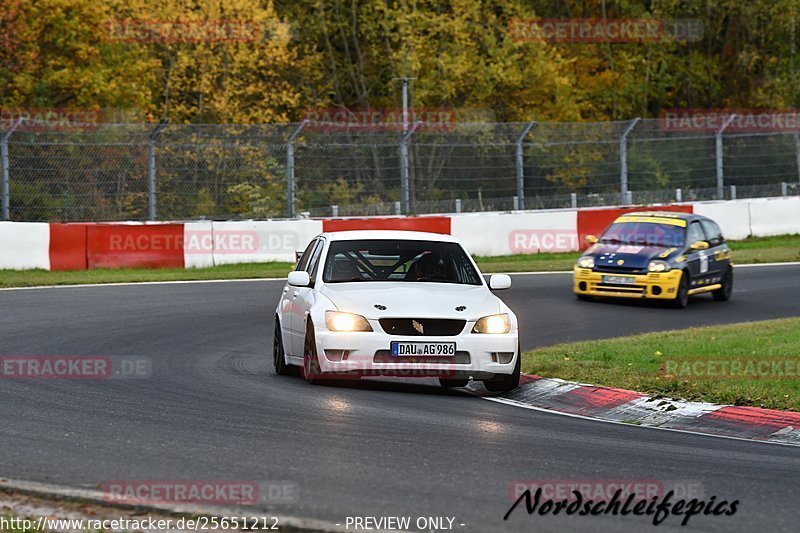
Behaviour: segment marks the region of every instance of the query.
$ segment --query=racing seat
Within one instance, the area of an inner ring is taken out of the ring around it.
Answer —
[[[344,282],[362,278],[362,274],[356,263],[348,259],[336,259],[333,264],[333,270],[331,278],[331,281],[336,282]]]

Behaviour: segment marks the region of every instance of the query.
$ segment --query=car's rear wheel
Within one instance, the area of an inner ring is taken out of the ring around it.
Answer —
[[[712,292],[713,298],[718,301],[728,301],[732,295],[733,285],[733,270],[730,266],[723,276],[721,283],[722,287],[719,289]]]
[[[519,386],[521,371],[521,349],[518,347],[517,361],[511,374],[507,374],[499,375],[492,379],[483,382],[486,389],[491,392],[507,392],[515,389]]]
[[[276,374],[281,375],[291,375],[291,370],[290,366],[286,364],[281,332],[281,328],[278,320],[276,316],[275,323],[275,327],[273,343],[273,349],[274,369]]]
[[[454,378],[439,378],[439,382],[442,387],[447,388],[455,388],[466,387],[469,381],[468,378],[462,378],[458,379]]]
[[[689,299],[690,282],[688,273],[683,270],[678,286],[678,288],[675,299],[671,302],[673,307],[682,309],[688,307]]]

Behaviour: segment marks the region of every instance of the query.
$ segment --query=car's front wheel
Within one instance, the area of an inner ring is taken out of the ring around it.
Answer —
[[[303,366],[303,375],[307,382],[311,384],[320,384],[324,382],[323,375],[319,362],[316,345],[313,325],[309,320],[307,328],[304,345]]]
[[[722,287],[719,289],[712,292],[713,298],[718,301],[728,301],[732,295],[733,285],[733,270],[730,266],[723,276],[721,283]]]
[[[517,360],[514,368],[511,374],[507,374],[499,375],[489,380],[484,380],[484,385],[487,390],[491,392],[507,392],[515,389],[519,386],[521,373],[521,349],[518,348]]]
[[[682,309],[688,307],[689,299],[690,281],[688,272],[683,271],[679,282],[676,296],[672,303],[673,307]]]

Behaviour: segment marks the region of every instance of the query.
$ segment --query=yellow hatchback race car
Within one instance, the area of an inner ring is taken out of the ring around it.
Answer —
[[[711,293],[715,300],[726,301],[731,297],[733,286],[733,267],[730,250],[717,224],[709,218],[694,214],[671,212],[635,212],[620,216],[598,237],[586,236],[590,246],[579,259],[574,268],[574,292],[580,300],[596,297],[653,299],[666,301],[679,308],[685,308],[688,304],[690,296],[703,293]]]

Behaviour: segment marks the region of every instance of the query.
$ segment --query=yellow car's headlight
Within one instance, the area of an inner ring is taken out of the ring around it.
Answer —
[[[583,257],[579,259],[577,264],[581,268],[585,268],[589,269],[594,268],[595,264],[594,258],[591,256],[586,256],[588,257]]]
[[[667,272],[672,269],[667,262],[659,260],[654,260],[649,263],[648,268],[648,272]]]
[[[511,329],[511,321],[509,315],[504,313],[504,314],[491,315],[483,317],[476,322],[472,330],[473,333],[496,334],[502,334],[509,333]]]
[[[325,316],[326,325],[329,330],[339,332],[373,331],[373,330],[366,318],[360,315],[350,313],[331,311],[326,311]]]

